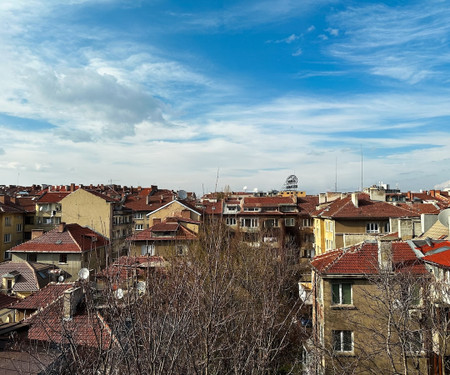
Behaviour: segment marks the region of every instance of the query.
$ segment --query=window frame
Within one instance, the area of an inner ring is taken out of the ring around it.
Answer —
[[[4,234],[3,243],[7,244],[5,243],[11,243],[12,239],[12,237],[11,233],[6,233]]]
[[[59,264],[68,264],[68,254],[66,253],[60,253],[59,256]]]
[[[368,222],[366,225],[366,233],[371,233],[373,234],[380,233],[380,226],[378,222]]]
[[[332,339],[333,351],[339,353],[353,353],[354,349],[354,335],[353,331],[347,330],[332,330]],[[348,344],[351,344],[349,349]]]
[[[334,306],[352,306],[353,304],[353,284],[350,282],[343,282],[337,283],[337,282],[331,284],[331,305]],[[348,286],[349,288],[349,292],[350,300],[349,302],[345,301],[344,286]],[[336,285],[338,287],[337,294],[335,290],[335,289]]]

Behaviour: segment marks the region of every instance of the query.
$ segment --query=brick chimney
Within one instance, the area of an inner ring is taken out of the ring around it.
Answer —
[[[4,194],[3,194],[1,195],[0,196],[0,202],[4,204],[9,203],[10,201],[10,197],[8,195]]]
[[[72,183],[70,185],[70,192],[74,192],[75,190],[75,185],[76,184]]]
[[[32,229],[31,235],[31,239],[34,239],[39,237],[43,235],[44,234],[44,230],[42,229]]]
[[[64,232],[66,224],[65,222],[61,222],[58,226],[57,232],[61,233]]]
[[[392,241],[388,240],[378,239],[378,261],[379,269],[382,271],[391,272],[392,270]]]

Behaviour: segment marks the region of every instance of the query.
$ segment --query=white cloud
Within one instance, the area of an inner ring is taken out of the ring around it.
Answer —
[[[293,51],[292,56],[300,56],[303,52],[301,48],[297,49],[294,53]]]

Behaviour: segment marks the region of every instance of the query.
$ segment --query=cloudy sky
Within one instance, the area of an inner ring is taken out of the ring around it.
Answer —
[[[288,174],[298,175],[300,189],[313,193],[333,190],[350,191],[382,181],[403,190],[415,190],[446,186],[450,171],[450,2],[434,0],[426,1],[250,0],[195,0],[185,1],[155,0],[2,0],[0,9],[0,184],[23,184],[114,183],[133,186],[156,184],[161,187],[206,192],[229,185],[233,189],[280,189]]]

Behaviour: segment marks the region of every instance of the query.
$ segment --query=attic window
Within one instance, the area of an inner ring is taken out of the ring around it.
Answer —
[[[57,240],[55,243],[58,245],[62,244],[62,240]]]

